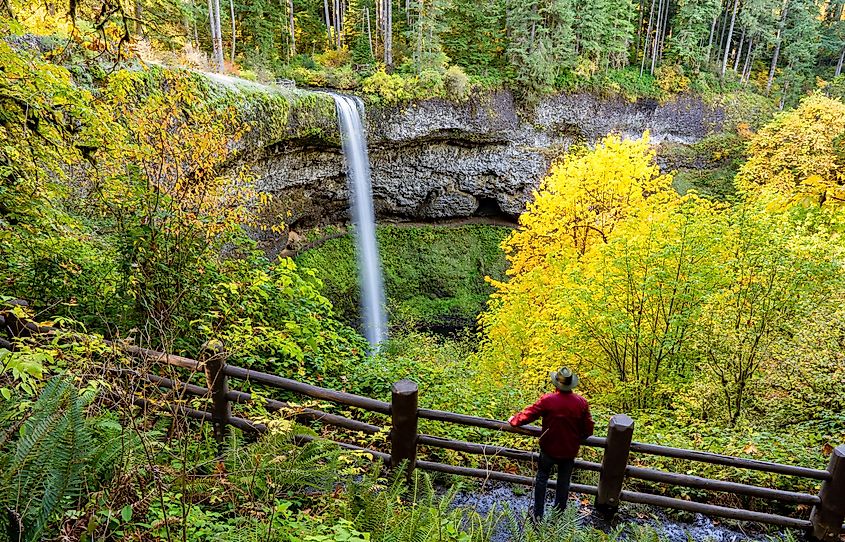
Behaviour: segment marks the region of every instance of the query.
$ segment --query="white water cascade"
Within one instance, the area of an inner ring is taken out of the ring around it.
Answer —
[[[364,335],[372,347],[376,348],[386,339],[387,321],[384,309],[385,302],[381,264],[375,233],[375,219],[372,195],[370,169],[366,138],[362,122],[364,106],[360,99],[341,95],[332,94],[336,107],[343,151],[346,160],[351,212],[355,228],[356,250],[357,254],[362,318]]]

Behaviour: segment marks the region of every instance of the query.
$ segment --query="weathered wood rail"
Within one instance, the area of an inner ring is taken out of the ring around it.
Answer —
[[[837,446],[831,454],[827,469],[822,470],[632,441],[635,421],[625,415],[615,415],[609,421],[607,438],[589,437],[581,444],[603,450],[602,463],[576,460],[575,468],[600,473],[597,486],[572,483],[572,491],[594,495],[597,509],[609,515],[615,514],[620,502],[637,503],[731,519],[756,522],[807,531],[812,538],[824,541],[836,541],[845,528],[845,445]],[[418,422],[422,419],[536,437],[542,432],[538,426],[512,427],[508,422],[418,407],[418,385],[407,379],[393,384],[390,402],[319,387],[279,376],[226,364],[225,352],[220,344],[208,345],[197,360],[136,347],[114,345],[130,355],[146,361],[145,367],[167,365],[205,374],[207,387],[143,372],[115,369],[118,373],[129,372],[154,386],[173,390],[182,395],[205,398],[210,401],[210,410],[200,410],[177,404],[158,404],[141,396],[132,399],[135,404],[147,408],[162,408],[187,417],[212,423],[216,440],[222,447],[228,426],[251,432],[266,432],[267,426],[232,414],[232,405],[255,401],[251,394],[229,388],[229,379],[262,385],[383,415],[390,416],[390,453],[339,442],[340,447],[368,453],[394,467],[404,463],[410,471],[414,468],[462,476],[526,485],[533,485],[532,477],[486,469],[464,467],[419,459],[418,446],[453,450],[471,454],[537,463],[538,453],[527,450],[456,440],[419,433]],[[795,492],[658,470],[629,464],[630,453],[659,456],[798,477],[821,481],[818,494]],[[710,504],[624,489],[626,479],[742,495],[759,499],[812,507],[808,519],[797,517]],[[283,401],[262,398],[261,403],[270,411],[290,409],[294,418],[301,422],[316,421],[336,427],[373,434],[383,431],[384,427],[311,408],[292,407]],[[11,335],[0,346],[14,349],[14,337],[54,331],[18,319],[9,312],[0,315],[0,329]],[[298,438],[305,443],[313,438],[303,436]]]

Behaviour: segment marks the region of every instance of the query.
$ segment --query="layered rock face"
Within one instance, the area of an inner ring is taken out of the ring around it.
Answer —
[[[549,97],[532,106],[519,106],[508,91],[478,95],[461,104],[435,99],[397,107],[368,109],[366,118],[376,211],[379,218],[414,221],[436,221],[480,216],[514,221],[547,171],[553,159],[574,142],[592,143],[611,132],[627,137],[637,137],[649,129],[653,141],[694,142],[721,128],[725,114],[694,96],[680,96],[662,104],[651,100],[632,103],[619,99],[600,99],[586,93]],[[343,159],[336,135],[329,136],[281,141],[254,142],[251,157],[259,189],[273,194],[288,224],[295,228],[347,221],[348,195]]]

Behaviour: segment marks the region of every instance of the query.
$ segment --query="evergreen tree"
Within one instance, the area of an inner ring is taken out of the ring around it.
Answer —
[[[453,0],[445,12],[447,27],[441,35],[441,39],[444,52],[455,64],[462,66],[470,73],[480,75],[489,75],[493,71],[501,72],[506,64],[504,53],[506,44],[502,30],[505,25],[505,4],[503,0]]]
[[[783,36],[782,54],[786,63],[782,76],[781,108],[786,103],[793,103],[798,99],[808,85],[813,83],[812,69],[816,62],[821,34],[821,28],[819,18],[819,7],[811,0],[791,0]]]
[[[426,70],[432,70],[440,72],[444,71],[449,59],[443,52],[440,40],[440,33],[445,29],[443,24],[444,0],[412,0],[411,5],[411,12],[410,23],[407,35],[407,40],[412,52],[411,57],[414,71],[419,74]]]
[[[375,6],[373,0],[349,0],[344,21],[344,36],[354,62],[358,64],[375,64],[373,36],[373,23],[372,19]]]
[[[669,48],[671,56],[682,64],[696,72],[700,71],[706,64],[711,53],[714,22],[719,15],[722,8],[720,0],[679,0],[678,10],[672,22],[672,26],[674,30]]]
[[[564,69],[573,67],[575,60],[574,36],[571,22],[574,18],[574,5],[567,0],[507,0],[507,32],[509,39],[507,55],[514,68],[517,81],[529,91],[542,91],[553,86],[558,75]]]

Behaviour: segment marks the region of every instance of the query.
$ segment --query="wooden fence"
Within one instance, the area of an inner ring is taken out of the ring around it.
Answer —
[[[601,463],[576,459],[575,468],[599,473],[598,486],[573,484],[570,490],[595,496],[595,508],[609,515],[614,513],[621,502],[637,503],[731,519],[757,522],[807,531],[815,540],[836,541],[845,527],[845,444],[832,450],[827,470],[815,469],[632,441],[635,422],[628,415],[618,414],[609,420],[607,437],[588,437],[582,445],[604,450]],[[252,394],[229,388],[230,379],[262,385],[387,416],[390,420],[389,453],[340,442],[341,447],[368,453],[394,467],[405,462],[409,470],[417,469],[531,486],[534,478],[494,470],[464,467],[419,459],[418,446],[453,450],[466,453],[536,463],[539,454],[525,450],[450,439],[419,433],[418,420],[422,419],[537,437],[542,432],[538,426],[511,427],[507,422],[418,407],[418,385],[409,379],[393,383],[390,402],[319,387],[279,376],[227,364],[223,345],[207,345],[199,361],[136,347],[121,347],[126,353],[149,362],[162,363],[205,374],[207,387],[200,386],[152,374],[131,372],[151,385],[210,400],[211,409],[203,410],[172,404],[158,405],[142,397],[133,398],[134,404],[145,407],[163,408],[184,416],[212,423],[216,440],[222,447],[228,426],[259,433],[267,431],[266,425],[233,415],[232,404],[253,402]],[[793,476],[821,481],[820,491],[815,495],[701,477],[635,466],[628,461],[631,452]],[[769,501],[812,506],[809,519],[703,503],[624,489],[625,479],[631,479],[747,496]],[[271,412],[290,408],[298,422],[319,421],[324,424],[374,435],[385,429],[381,426],[314,409],[295,407],[276,399],[260,399],[261,403]],[[22,322],[9,313],[0,314],[0,327],[12,336],[0,346],[14,348],[12,337],[53,331],[29,322]],[[311,437],[300,437],[300,441],[309,441]]]

